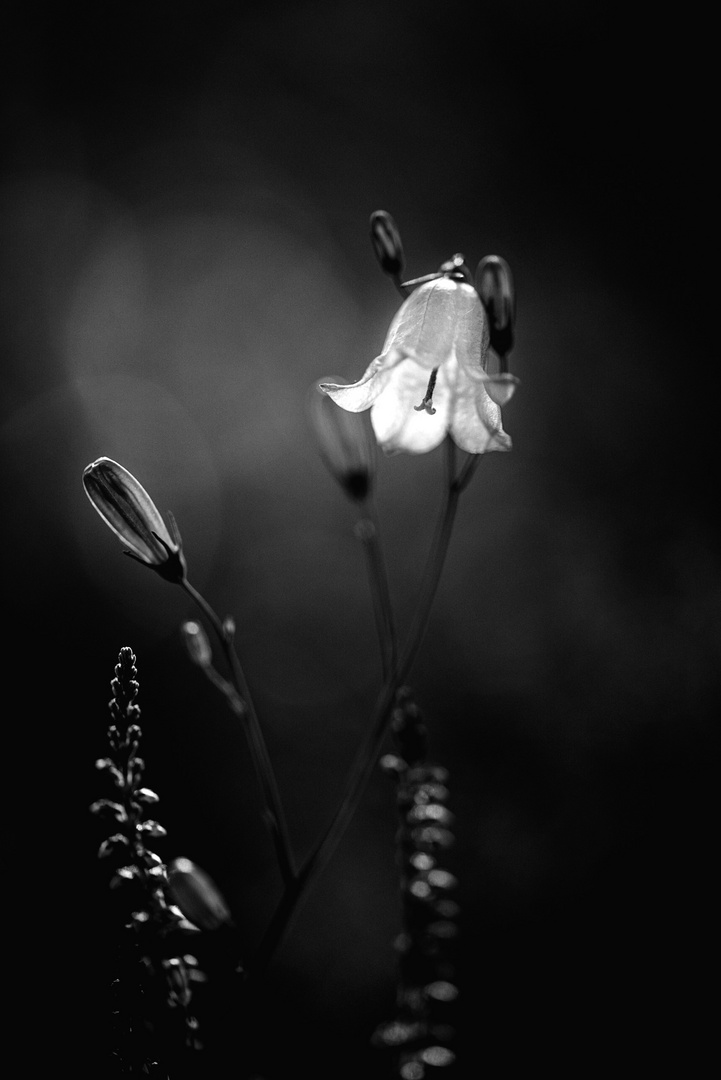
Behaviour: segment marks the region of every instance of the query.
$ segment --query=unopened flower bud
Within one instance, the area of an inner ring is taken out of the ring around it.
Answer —
[[[186,647],[192,661],[202,668],[208,668],[212,663],[212,650],[206,633],[201,624],[193,620],[188,620],[182,624],[181,631]]]
[[[171,533],[149,495],[131,473],[110,458],[102,457],[85,468],[82,481],[90,501],[109,527],[128,546],[127,554],[156,571],[169,581],[179,583],[185,579],[186,568],[177,527],[170,514]]]
[[[478,265],[475,277],[475,285],[488,317],[490,333],[490,346],[502,359],[511,351],[513,344],[513,328],[515,316],[515,295],[510,269],[506,261],[499,256],[491,255],[482,259]]]
[[[172,900],[188,920],[204,930],[214,930],[225,924],[232,923],[230,910],[217,887],[208,875],[187,858],[177,858],[172,863],[168,872],[168,886]]]
[[[511,398],[519,382],[518,378],[505,370],[497,374],[488,376],[484,381],[484,385],[489,397],[500,407],[505,406]]]
[[[331,377],[312,385],[307,398],[309,420],[315,434],[322,459],[350,499],[357,502],[363,502],[369,494],[375,468],[376,452],[375,440],[365,414],[349,412],[337,406],[331,398],[319,388],[321,384],[342,384],[343,380]]]
[[[399,277],[403,272],[405,265],[404,254],[400,234],[395,222],[391,215],[384,211],[380,210],[372,214],[370,220],[370,231],[371,239],[376,256],[383,271],[390,276]]]

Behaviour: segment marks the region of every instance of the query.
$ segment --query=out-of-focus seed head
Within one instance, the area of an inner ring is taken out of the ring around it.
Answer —
[[[315,435],[320,454],[327,467],[350,499],[362,503],[369,495],[375,470],[377,450],[368,415],[364,413],[353,413],[339,407],[329,396],[319,389],[320,383],[335,383],[342,384],[344,380],[331,376],[312,385],[307,396],[307,408],[309,423]]]

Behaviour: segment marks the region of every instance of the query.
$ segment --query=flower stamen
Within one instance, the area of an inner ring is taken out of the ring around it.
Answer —
[[[432,407],[432,400],[438,372],[438,366],[432,370],[429,380],[425,396],[421,403],[413,408],[416,411],[425,411],[430,415],[436,414],[436,409]]]

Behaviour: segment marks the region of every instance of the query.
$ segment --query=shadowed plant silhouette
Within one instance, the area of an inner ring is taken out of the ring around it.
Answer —
[[[146,764],[139,754],[141,735],[136,658],[128,646],[120,651],[111,688],[110,709],[112,720],[107,733],[110,754],[95,763],[110,780],[112,794],[93,803],[90,812],[112,822],[113,833],[103,841],[97,854],[111,866],[110,888],[119,894],[119,924],[116,948],[118,972],[112,987],[113,1044],[111,1050],[120,1074],[149,1072],[159,1075],[181,1059],[185,1050],[198,1051],[202,1046],[193,1005],[194,986],[205,979],[190,944],[198,929],[174,902],[166,864],[147,844],[166,836],[165,828],[148,813],[158,804],[159,796],[142,782]]]
[[[456,881],[443,862],[452,838],[446,770],[429,758],[426,727],[407,683],[426,630],[453,531],[460,495],[467,489],[482,455],[512,446],[500,417],[518,382],[508,369],[515,307],[511,274],[504,260],[492,255],[481,261],[474,279],[460,254],[423,277],[403,281],[405,258],[397,224],[385,210],[371,215],[371,241],[381,268],[394,282],[404,301],[390,327],[381,353],[355,384],[336,377],[319,380],[308,390],[307,414],[322,460],[357,514],[354,530],[364,552],[380,654],[381,680],[336,810],[301,861],[291,847],[283,806],[263,730],[236,647],[234,617],[221,618],[189,581],[187,560],[173,517],[167,524],[143,486],[124,467],[104,456],[88,466],[82,479],[91,502],[134,559],[181,588],[195,603],[200,618],[184,620],[181,630],[188,656],[218,691],[247,736],[262,803],[260,810],[274,847],[282,891],[262,933],[236,969],[244,988],[237,1007],[253,1008],[262,980],[309,892],[348,829],[379,762],[397,783],[398,828],[397,843],[403,925],[396,942],[400,969],[395,1018],[378,1026],[373,1039],[389,1076],[419,1080],[431,1069],[456,1070],[450,1014],[457,993],[451,957],[458,908],[450,896]],[[99,763],[115,784],[116,797],[99,801],[92,809],[115,818],[119,830],[106,840],[100,853],[120,859],[113,882],[139,886],[146,902],[137,906],[129,922],[146,975],[163,972],[167,998],[153,1000],[158,1009],[171,999],[187,1013],[185,1050],[201,1045],[195,1022],[188,1012],[200,967],[184,949],[165,955],[172,935],[213,933],[233,924],[227,905],[208,875],[188,859],[175,860],[170,870],[145,846],[146,839],[162,836],[162,827],[144,813],[157,797],[141,785],[135,658],[130,649],[123,649],[113,683],[111,755]],[[386,452],[424,453],[443,446],[445,469],[438,520],[409,625],[402,631],[394,612],[376,502],[376,442]],[[130,1023],[123,1051],[135,1069],[148,1048],[127,1050],[138,1024]],[[391,736],[396,749],[381,759],[384,742]],[[211,637],[220,648],[223,671],[216,664]]]
[[[404,1080],[425,1076],[425,1066],[451,1066],[455,1061],[452,1007],[459,992],[454,980],[452,952],[457,933],[458,904],[451,898],[457,879],[443,866],[444,856],[455,840],[452,829],[454,818],[448,807],[448,770],[428,760],[427,729],[408,688],[400,689],[391,727],[397,752],[384,755],[379,765],[396,780],[398,820],[396,861],[399,873],[403,925],[394,945],[398,956],[399,978],[396,996],[397,1016],[377,1028],[373,1037],[374,1044],[393,1055],[393,1074]]]

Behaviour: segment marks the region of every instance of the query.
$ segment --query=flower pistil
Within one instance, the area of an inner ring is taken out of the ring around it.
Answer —
[[[431,373],[428,383],[425,396],[421,403],[413,408],[416,412],[425,411],[430,415],[434,415],[437,411],[432,405],[433,394],[436,383],[438,371],[438,367],[434,367]]]

